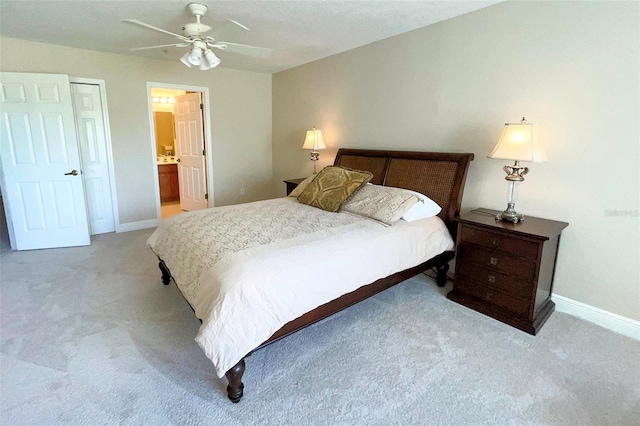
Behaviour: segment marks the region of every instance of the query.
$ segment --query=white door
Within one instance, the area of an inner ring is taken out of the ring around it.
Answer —
[[[178,160],[178,171],[181,209],[187,211],[207,208],[206,189],[204,143],[204,133],[200,93],[191,93],[175,97],[174,108],[177,146],[176,153]]]
[[[107,152],[107,144],[99,85],[71,83],[71,87],[79,145],[80,149],[84,184],[87,200],[88,213],[91,235],[116,231],[115,227],[112,203]]]
[[[4,184],[2,189],[12,248],[19,250],[88,245],[90,241],[79,153],[74,121],[69,80],[67,75],[12,73],[2,72],[0,76],[0,103],[2,116],[0,154],[2,161]]]

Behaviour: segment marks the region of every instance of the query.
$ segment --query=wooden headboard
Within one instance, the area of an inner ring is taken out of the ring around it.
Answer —
[[[334,164],[355,169],[370,171],[373,175],[372,184],[403,188],[422,193],[434,201],[442,207],[439,217],[445,222],[451,234],[455,237],[457,226],[455,219],[459,216],[466,178],[469,166],[474,157],[472,153],[449,153],[353,149],[341,148],[337,153]]]

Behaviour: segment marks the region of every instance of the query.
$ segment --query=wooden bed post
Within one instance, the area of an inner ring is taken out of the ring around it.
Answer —
[[[161,271],[162,275],[162,281],[164,285],[169,285],[171,278],[171,276],[166,266],[162,260],[159,263],[159,267]]]
[[[443,288],[446,284],[447,277],[447,273],[449,269],[449,264],[450,263],[446,262],[437,266],[437,274],[436,281],[438,286]]]
[[[226,372],[225,375],[227,377],[229,384],[227,387],[228,398],[234,403],[238,403],[243,396],[243,392],[244,386],[241,380],[245,370],[245,362],[244,358],[233,367]]]

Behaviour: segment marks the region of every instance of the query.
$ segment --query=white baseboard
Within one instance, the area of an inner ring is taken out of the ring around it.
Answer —
[[[638,321],[615,314],[587,304],[570,299],[566,297],[553,294],[552,299],[556,306],[556,311],[566,313],[583,319],[613,331],[635,339],[640,341],[640,321]]]
[[[131,222],[122,224],[116,224],[116,233],[133,231],[151,228],[159,226],[161,220],[155,219],[148,220],[135,222]]]

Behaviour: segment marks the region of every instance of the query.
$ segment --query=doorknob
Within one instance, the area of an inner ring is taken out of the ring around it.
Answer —
[[[175,162],[181,162],[180,158],[179,158],[175,160],[177,161]]]
[[[76,176],[78,175],[78,171],[74,169],[75,170],[70,171],[72,172],[66,173],[65,174],[65,175],[69,175]]]

